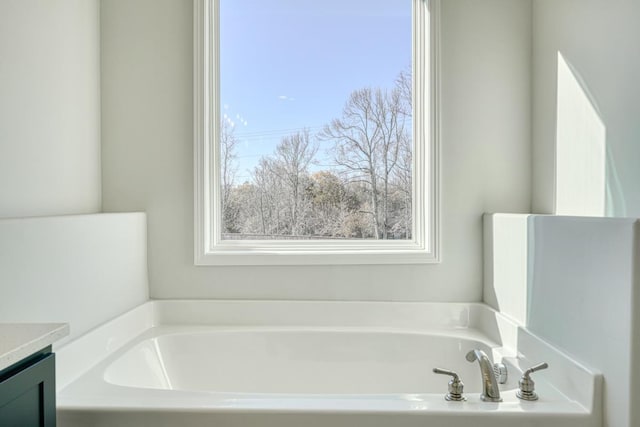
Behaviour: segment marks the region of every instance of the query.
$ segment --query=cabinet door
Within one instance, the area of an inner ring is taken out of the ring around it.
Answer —
[[[51,353],[29,364],[16,373],[0,381],[0,426],[5,427],[55,427],[56,423],[55,404],[55,355]]]

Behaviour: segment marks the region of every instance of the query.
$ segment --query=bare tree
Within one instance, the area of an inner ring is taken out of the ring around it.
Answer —
[[[412,103],[413,95],[413,83],[411,66],[400,72],[395,82],[395,88],[399,92],[401,109],[400,110],[406,121],[406,128],[404,134],[399,136],[400,146],[399,158],[396,170],[394,172],[394,179],[399,193],[402,200],[402,214],[395,226],[396,230],[403,230],[404,237],[408,239],[412,237],[412,209],[413,183],[412,179],[413,173],[413,142],[411,124],[412,126],[413,107]]]
[[[342,118],[332,120],[330,124],[325,126],[320,135],[321,139],[334,141],[331,153],[336,165],[350,182],[362,182],[367,184],[370,192],[370,199],[372,207],[369,213],[372,217],[375,237],[379,239],[378,201],[377,176],[376,171],[378,162],[377,158],[380,129],[375,125],[375,116],[373,102],[373,90],[369,87],[352,92],[343,110]]]
[[[406,137],[407,127],[407,120],[402,108],[402,99],[400,90],[396,88],[390,91],[379,89],[365,88],[352,92],[343,110],[342,117],[334,120],[321,131],[320,138],[333,141],[332,154],[337,167],[343,170],[351,182],[362,182],[367,184],[369,191],[371,217],[375,238],[388,239],[390,179],[399,159],[401,139]]]
[[[411,66],[409,66],[399,73],[395,81],[395,88],[399,91],[402,103],[401,105],[401,109],[404,114],[409,117],[412,116],[413,83]]]
[[[261,219],[259,202],[260,200],[258,188],[252,183],[246,182],[232,188],[228,203],[226,207],[226,212],[229,221],[225,223],[225,233],[242,234],[253,234],[261,232],[262,224],[258,221]]]
[[[219,147],[220,159],[221,201],[221,205],[223,216],[223,230],[228,233],[234,228],[233,223],[234,214],[230,208],[230,198],[238,168],[236,162],[237,157],[236,148],[239,142],[234,133],[234,127],[228,120],[223,118],[220,124],[220,134]]]
[[[405,138],[401,141],[398,162],[393,174],[393,181],[397,196],[401,201],[401,208],[393,231],[401,234],[408,239],[412,237],[412,182],[413,160],[413,150],[411,138]]]
[[[309,134],[309,131],[305,129],[304,131],[295,133],[289,136],[283,138],[276,148],[274,160],[272,164],[272,172],[279,177],[288,194],[287,202],[290,219],[289,229],[290,235],[297,235],[301,233],[301,214],[303,210],[304,187],[303,186],[304,179],[308,176],[308,168],[318,150],[317,144],[313,142]]]
[[[257,211],[259,215],[259,229],[256,231],[250,231],[266,235],[275,235],[282,234],[282,230],[286,227],[283,223],[284,216],[282,211],[284,198],[283,191],[279,176],[276,172],[279,167],[273,159],[269,157],[262,157],[258,165],[254,168],[253,175],[253,180],[257,190],[256,194],[258,207]]]

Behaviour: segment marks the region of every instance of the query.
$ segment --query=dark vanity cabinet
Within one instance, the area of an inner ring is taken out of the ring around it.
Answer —
[[[49,346],[0,371],[0,427],[52,427],[56,426],[55,387],[55,356]]]

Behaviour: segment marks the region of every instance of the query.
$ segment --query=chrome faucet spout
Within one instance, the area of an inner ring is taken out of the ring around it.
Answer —
[[[489,402],[501,402],[502,400],[491,362],[484,351],[479,349],[475,349],[468,352],[466,356],[467,361],[471,362],[478,361],[480,366],[483,389],[481,396],[481,400]]]

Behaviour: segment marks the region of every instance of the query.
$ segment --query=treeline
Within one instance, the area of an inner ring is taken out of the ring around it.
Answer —
[[[317,238],[396,239],[410,239],[412,230],[412,169],[411,80],[409,72],[400,72],[392,88],[363,88],[352,92],[345,104],[341,117],[334,119],[314,135],[306,130],[283,137],[272,154],[262,157],[251,173],[251,178],[240,185],[235,182],[238,168],[236,150],[239,141],[228,121],[223,120],[220,133],[221,183],[223,221],[223,233],[240,238],[244,235],[261,236],[276,239],[280,236],[312,236]],[[321,143],[328,147],[323,159],[330,159],[332,166],[324,170],[312,170],[318,163],[318,151]]]

